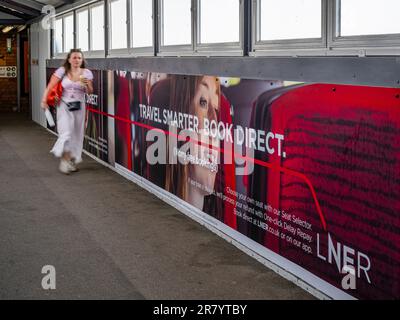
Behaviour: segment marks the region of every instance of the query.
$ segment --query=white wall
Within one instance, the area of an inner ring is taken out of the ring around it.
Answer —
[[[46,59],[50,59],[50,30],[43,29],[40,22],[31,25],[30,30],[30,56],[31,83],[30,81],[32,97],[32,120],[45,127],[46,127],[46,119],[40,105],[42,95],[46,86]],[[32,64],[32,60],[37,60],[39,61],[38,65]]]

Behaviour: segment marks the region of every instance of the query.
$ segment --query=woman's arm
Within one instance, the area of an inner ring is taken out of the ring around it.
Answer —
[[[93,89],[93,81],[91,80],[87,80],[85,88],[85,92],[88,94],[92,94],[94,90]]]
[[[49,107],[47,104],[47,96],[48,94],[61,79],[54,75],[53,74],[44,92],[42,97],[41,106],[43,109],[47,109]]]
[[[92,72],[88,69],[84,69],[83,76],[81,76],[81,79],[82,83],[84,86],[85,93],[89,95],[93,93],[94,89],[93,88],[93,76]]]

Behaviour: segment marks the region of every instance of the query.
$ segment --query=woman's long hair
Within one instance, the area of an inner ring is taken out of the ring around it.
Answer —
[[[187,76],[176,75],[171,76],[170,107],[177,112],[195,115],[194,104],[194,97],[198,88],[203,80],[203,76]],[[166,164],[166,170],[165,189],[186,201],[188,200],[188,185],[187,181],[189,176],[189,165],[181,164],[179,159],[176,164]],[[223,219],[217,215],[223,216],[223,204],[221,200],[212,195],[207,195],[204,200],[204,206],[202,210],[223,221]],[[219,168],[217,173],[214,187],[217,192],[223,192],[224,188],[223,170],[219,163]],[[169,152],[171,152],[167,141],[167,146],[166,150],[167,154],[167,159],[169,159]],[[217,93],[219,97],[217,101],[220,101],[221,92],[219,87]],[[219,111],[217,115],[208,114],[208,116],[211,117],[216,116],[219,120]],[[178,144],[178,149],[182,146]],[[184,140],[181,144],[185,144]]]
[[[80,53],[82,56],[82,63],[81,68],[86,68],[86,62],[82,51],[80,50],[82,49],[71,49],[69,53],[68,53],[66,58],[63,64],[63,66],[65,70],[65,74],[67,74],[69,73],[71,69],[71,65],[69,61],[70,58],[72,53]]]
[[[194,110],[190,110],[193,106],[192,104],[196,90],[202,79],[202,76],[192,76],[172,75],[171,81],[170,108],[177,112],[189,114],[194,114]],[[188,165],[184,165],[177,161],[177,164],[166,164],[166,177],[165,186],[166,190],[176,195],[184,200],[188,199],[187,181],[189,172],[189,168]],[[169,147],[167,148],[167,159],[169,159]]]

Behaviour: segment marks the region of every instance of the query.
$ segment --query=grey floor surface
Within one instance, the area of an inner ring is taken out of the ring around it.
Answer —
[[[79,172],[67,177],[57,171],[58,162],[49,152],[56,138],[24,115],[0,114],[0,299],[313,299],[313,297],[292,283],[284,279],[219,237],[141,188],[86,156]],[[56,270],[56,290],[43,290],[41,284],[43,275],[41,271],[44,265],[53,265]]]

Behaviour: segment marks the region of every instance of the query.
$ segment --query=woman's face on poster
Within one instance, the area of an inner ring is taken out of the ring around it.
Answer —
[[[215,148],[219,148],[219,142],[217,139],[213,139],[204,133],[204,129],[203,126],[205,117],[211,122],[213,120],[217,121],[217,114],[219,111],[219,83],[217,78],[210,76],[204,76],[197,87],[194,98],[192,108],[199,121],[199,139],[202,143],[202,145],[198,145],[197,152],[198,158],[210,164],[214,170],[210,170],[210,166],[208,167],[200,165],[191,165],[190,172],[193,179],[203,185],[205,190],[213,190],[214,188],[215,179],[218,168],[218,163],[219,151]],[[212,192],[205,192],[208,194]],[[210,145],[214,146],[213,149]]]

